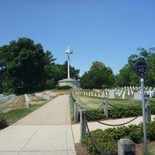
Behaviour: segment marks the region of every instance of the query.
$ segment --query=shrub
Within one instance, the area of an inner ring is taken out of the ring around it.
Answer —
[[[5,117],[1,114],[0,115],[0,129],[2,129],[8,126],[8,124]]]
[[[110,118],[117,119],[115,118],[133,117],[142,115],[142,111],[141,108],[133,109],[131,109],[131,108],[127,110],[123,107],[125,106],[123,106],[118,109],[113,108],[109,109],[108,112],[108,118]],[[103,109],[102,108],[100,109],[91,109],[86,111],[87,121],[93,121],[106,119],[106,117],[105,117]],[[80,115],[80,113],[78,114]],[[80,118],[80,116],[78,117]]]
[[[93,121],[98,120],[105,119],[105,115],[104,114],[103,109],[96,110],[94,109],[90,109],[92,110],[87,110],[86,116],[88,121]]]
[[[14,94],[14,90],[15,89],[11,88],[8,90],[8,95],[13,94]]]
[[[58,86],[57,89],[60,90],[64,90],[72,88],[72,87],[67,85],[65,86]]]
[[[136,144],[144,142],[143,141],[143,125],[142,123],[138,125],[129,125],[128,127],[124,126],[119,127],[115,128],[109,128],[105,130],[98,129],[93,131],[91,131],[91,134],[98,147],[104,152],[109,153],[113,153],[117,152],[117,143],[119,139],[122,139],[127,138],[131,140]],[[154,141],[155,139],[155,119],[154,121],[147,123],[147,137],[148,141]],[[88,132],[82,140],[82,144],[86,146],[89,151],[91,155],[98,154],[93,146],[91,141],[88,134]]]
[[[134,108],[134,109],[130,107],[124,106],[119,107],[121,108],[115,108],[117,109],[113,108],[109,109],[108,113],[108,117],[111,118],[120,118],[129,117],[133,117],[142,115],[142,108],[140,107]]]
[[[102,151],[103,152],[109,153],[113,153],[117,152],[117,141],[114,140],[112,136],[108,133],[103,131],[104,130],[98,129],[96,130],[91,132],[92,138],[93,136],[94,141],[97,145]],[[97,150],[94,149],[96,148],[94,148],[88,134],[88,132],[82,140],[82,144],[86,146],[88,150],[91,154],[92,155],[98,154]]]

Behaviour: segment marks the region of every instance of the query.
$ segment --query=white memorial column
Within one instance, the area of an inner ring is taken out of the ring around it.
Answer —
[[[68,56],[68,79],[70,79],[70,54],[72,54],[74,52],[70,50],[68,46],[68,50],[65,52]]]

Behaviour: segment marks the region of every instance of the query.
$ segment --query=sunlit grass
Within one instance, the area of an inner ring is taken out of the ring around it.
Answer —
[[[16,122],[22,118],[29,114],[35,110],[39,108],[43,105],[45,104],[37,104],[35,105],[31,105],[30,108],[24,108],[12,110],[8,112],[4,113],[3,114],[3,115],[6,119],[7,123],[12,124]]]
[[[94,109],[98,108],[102,105],[104,101],[108,101],[106,102],[114,106],[115,106],[119,107],[118,106],[124,105],[132,107],[136,106],[135,107],[141,104],[141,101],[139,100],[133,100],[132,98],[124,99],[119,98],[111,99],[107,98],[109,97],[99,97],[85,96],[79,93],[80,94],[75,94],[75,97],[78,104],[82,107],[87,110],[90,109]]]

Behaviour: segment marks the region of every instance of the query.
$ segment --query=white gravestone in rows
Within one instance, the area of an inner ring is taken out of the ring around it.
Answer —
[[[125,98],[126,91],[124,91],[122,95],[122,99],[126,99]]]
[[[134,95],[134,99],[137,100],[141,100],[142,99],[141,94],[140,92],[135,92]]]
[[[105,97],[104,93],[103,91],[101,97]]]
[[[91,91],[90,93],[89,91],[89,97],[90,95]]]
[[[121,90],[119,93],[118,91],[118,96],[121,96],[122,92]]]
[[[110,90],[109,93],[109,98],[115,98],[115,91],[114,90]]]

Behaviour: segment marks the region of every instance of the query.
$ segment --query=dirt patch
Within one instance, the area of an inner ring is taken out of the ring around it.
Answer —
[[[80,143],[76,143],[75,145],[76,155],[90,155],[87,150],[87,148]],[[144,144],[142,143],[140,144],[136,144],[136,155],[142,155],[143,153]],[[153,142],[148,143],[148,148],[150,148],[153,147],[151,148],[155,147],[155,141]],[[155,155],[155,152],[150,152],[153,154],[151,155]]]
[[[75,145],[76,155],[90,155],[88,152],[86,147],[85,147],[80,143],[76,143]]]
[[[142,155],[143,153],[144,144],[143,143],[141,144],[136,144],[136,155]],[[148,143],[148,148],[152,148],[155,147],[155,141],[151,142]],[[151,155],[155,155],[155,152],[151,152],[150,151]],[[150,149],[150,150],[151,150],[152,149]]]

